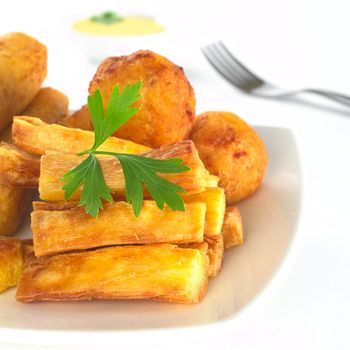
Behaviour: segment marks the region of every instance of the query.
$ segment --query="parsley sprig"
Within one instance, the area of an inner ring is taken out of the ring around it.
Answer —
[[[80,164],[65,174],[61,180],[65,183],[62,188],[65,192],[65,200],[68,200],[79,187],[83,185],[79,205],[85,205],[85,212],[96,218],[103,207],[103,200],[113,203],[112,191],[105,182],[100,164],[96,155],[102,154],[116,157],[120,163],[125,177],[126,201],[132,204],[133,211],[136,217],[140,214],[143,200],[143,185],[147,188],[148,192],[155,201],[159,209],[163,210],[165,203],[173,210],[185,211],[184,203],[179,193],[187,193],[183,188],[166,180],[158,175],[158,173],[180,173],[190,170],[181,159],[176,158],[164,160],[154,159],[138,155],[117,153],[104,151],[97,151],[99,147],[120,127],[138,112],[139,108],[131,107],[140,97],[141,81],[132,85],[128,84],[121,93],[117,84],[112,91],[105,111],[101,92],[98,88],[88,99],[88,105],[94,129],[95,137],[93,147],[78,154],[79,156],[88,155]]]
[[[91,21],[104,24],[109,25],[122,21],[123,21],[123,17],[120,16],[116,13],[112,11],[107,11],[103,13],[95,16],[90,17],[90,19]]]

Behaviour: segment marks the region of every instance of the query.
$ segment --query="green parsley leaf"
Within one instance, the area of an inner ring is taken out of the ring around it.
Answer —
[[[107,11],[103,13],[102,14],[90,17],[90,20],[96,22],[106,24],[108,25],[113,24],[122,21],[124,18],[120,16],[116,13],[112,11]]]
[[[172,183],[157,175],[157,173],[182,173],[191,169],[184,165],[182,159],[175,159],[161,160],[149,158],[143,156],[127,154],[115,154],[120,162],[124,173],[126,188],[126,201],[132,204],[133,210],[136,217],[140,214],[143,200],[143,190],[142,183],[147,188],[150,194],[155,201],[159,209],[163,210],[165,203],[173,210],[177,210],[184,211],[185,209],[183,200],[178,193],[187,193],[184,189],[177,185]]]
[[[140,81],[132,85],[127,84],[122,93],[119,93],[119,83],[114,87],[111,93],[105,113],[103,109],[103,98],[100,89],[95,90],[92,96],[88,96],[88,105],[95,133],[95,140],[91,150],[95,150],[110,136],[133,116],[138,112],[139,108],[129,107],[141,97],[140,92],[142,81]]]
[[[85,205],[85,212],[97,218],[99,210],[103,208],[102,199],[112,203],[112,191],[106,184],[99,162],[96,155],[101,154],[113,156],[117,158],[121,164],[125,179],[126,195],[126,201],[132,204],[133,211],[136,217],[140,214],[143,200],[143,187],[146,187],[159,208],[163,210],[165,203],[173,210],[185,211],[183,199],[178,193],[187,193],[183,188],[166,180],[158,175],[158,173],[179,173],[190,170],[181,159],[175,159],[159,160],[137,155],[98,151],[98,147],[121,126],[140,110],[131,106],[141,97],[140,92],[142,80],[132,85],[128,84],[120,94],[118,84],[113,88],[105,112],[102,93],[98,88],[88,99],[88,104],[94,129],[95,136],[94,143],[91,149],[83,151],[79,155],[88,154],[88,157],[77,166],[65,174],[61,180],[66,183],[62,188],[65,192],[65,200],[69,199],[76,190],[83,186],[79,205]]]
[[[62,179],[65,183],[62,190],[65,190],[65,200],[68,200],[75,191],[83,184],[83,187],[79,205],[85,205],[85,211],[93,217],[97,217],[99,210],[103,208],[103,205],[101,199],[102,198],[112,203],[113,199],[111,195],[112,190],[107,185],[104,180],[101,167],[95,155],[90,154],[84,161],[64,175]]]

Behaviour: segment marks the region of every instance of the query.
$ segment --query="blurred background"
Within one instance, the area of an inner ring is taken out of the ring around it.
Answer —
[[[290,87],[313,86],[350,92],[350,83],[348,65],[350,54],[347,42],[350,25],[348,18],[350,11],[350,2],[345,0],[269,0],[259,1],[255,0],[177,1],[138,0],[128,1],[124,0],[46,1],[22,1],[15,0],[6,3],[5,8],[0,11],[0,32],[23,31],[33,35],[45,43],[49,50],[49,73],[47,84],[51,84],[70,95],[73,106],[80,105],[82,100],[86,98],[87,85],[95,68],[90,66],[86,52],[79,46],[71,28],[74,21],[106,11],[114,11],[122,16],[131,14],[151,16],[165,28],[166,34],[160,41],[159,50],[176,63],[185,67],[192,82],[206,81],[216,74],[207,66],[199,51],[200,47],[218,39],[223,40],[238,58],[255,71],[276,83]],[[139,48],[146,48],[146,37],[139,40]],[[118,55],[122,50],[116,45],[114,54]],[[197,92],[200,108],[202,104],[200,96]]]
[[[96,69],[98,58],[92,56],[71,27],[76,20],[99,14],[105,11],[114,11],[122,16],[133,14],[151,16],[166,29],[163,35],[151,45],[177,64],[183,66],[195,90],[197,101],[197,114],[206,110],[226,110],[233,111],[250,123],[286,127],[294,131],[299,147],[303,168],[305,197],[301,247],[293,268],[287,280],[274,300],[256,320],[240,333],[229,334],[219,339],[210,334],[203,335],[203,339],[188,341],[187,346],[218,347],[222,349],[265,349],[284,348],[350,349],[350,344],[347,327],[350,308],[348,272],[350,268],[348,249],[350,243],[348,221],[350,192],[348,182],[350,174],[349,162],[350,156],[350,110],[321,100],[308,98],[300,102],[271,101],[245,95],[228,84],[208,64],[200,52],[200,47],[219,39],[225,42],[235,55],[256,73],[279,85],[293,88],[307,86],[328,89],[350,94],[349,0],[274,0],[158,1],[154,0],[84,1],[24,1],[12,0],[3,4],[0,13],[0,33],[23,31],[39,39],[49,47],[49,69],[46,85],[55,87],[69,96],[72,110],[78,108],[86,101],[88,85]],[[114,56],[126,52],[128,45],[111,44]],[[149,49],[147,38],[138,38],[138,49]]]

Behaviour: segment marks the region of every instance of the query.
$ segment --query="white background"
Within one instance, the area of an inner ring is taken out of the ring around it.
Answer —
[[[175,32],[177,39],[169,50],[188,73],[196,92],[198,112],[209,110],[231,110],[253,124],[284,126],[292,129],[296,136],[302,160],[305,193],[304,220],[300,228],[301,242],[298,256],[288,277],[276,297],[258,317],[242,331],[218,337],[213,334],[204,334],[201,338],[184,343],[179,339],[154,339],[163,347],[185,348],[258,349],[349,349],[350,273],[350,227],[348,218],[350,211],[350,111],[314,98],[311,103],[269,101],[243,95],[223,81],[207,64],[199,52],[199,47],[216,39],[223,39],[240,59],[260,75],[287,87],[310,86],[337,90],[350,95],[350,52],[349,45],[350,23],[350,2],[346,0],[294,0],[175,1],[13,1],[1,1],[0,16],[0,33],[12,31],[25,31],[43,41],[49,48],[49,74],[46,84],[56,87],[69,95],[72,108],[76,108],[85,102],[88,83],[95,69],[72,43],[67,35],[67,25],[78,13],[92,13],[110,9],[122,12],[153,14]],[[0,345],[0,349],[22,349],[22,346]],[[152,345],[144,344],[143,349]],[[116,349],[119,344],[111,344]],[[315,102],[319,107],[312,106]]]

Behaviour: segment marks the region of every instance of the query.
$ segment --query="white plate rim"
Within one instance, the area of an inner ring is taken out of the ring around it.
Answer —
[[[301,164],[300,153],[295,135],[291,129],[283,127],[265,126],[259,126],[257,125],[253,127],[265,127],[282,130],[289,132],[294,143],[300,176],[300,203],[298,217],[292,237],[280,264],[272,274],[259,293],[241,310],[232,316],[209,324],[147,329],[127,330],[84,331],[80,330],[69,331],[65,330],[45,330],[19,329],[0,327],[0,344],[54,345],[57,346],[79,346],[83,345],[96,346],[115,344],[117,340],[118,346],[129,346],[135,344],[149,344],[153,342],[156,332],[159,339],[165,339],[171,336],[172,341],[178,339],[191,339],[202,338],[207,334],[213,334],[217,335],[230,333],[231,334],[241,331],[250,323],[259,316],[277,294],[280,288],[286,280],[296,258],[302,242],[301,228],[303,227],[304,217],[304,201],[303,180]]]

